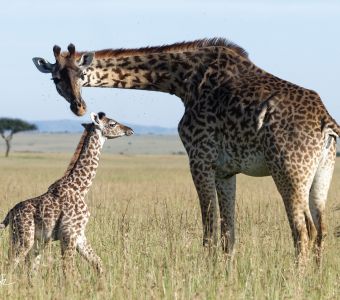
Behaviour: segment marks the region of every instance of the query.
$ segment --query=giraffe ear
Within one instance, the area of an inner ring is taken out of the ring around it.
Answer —
[[[82,123],[81,125],[87,130],[89,130],[92,125],[92,123]]]
[[[50,63],[44,59],[39,57],[35,57],[31,60],[33,60],[33,62],[39,71],[43,73],[51,73],[53,69],[54,66],[55,65]]]
[[[91,121],[92,119],[93,124],[98,125],[100,127],[102,127],[102,124],[97,114],[93,112],[89,115],[91,116]]]
[[[78,62],[78,66],[82,69],[85,69],[90,66],[94,58],[94,52],[88,52],[83,54]]]

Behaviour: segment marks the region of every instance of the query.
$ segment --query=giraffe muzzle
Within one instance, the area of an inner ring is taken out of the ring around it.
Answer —
[[[83,116],[86,112],[86,105],[84,101],[82,99],[80,103],[76,101],[71,101],[71,103],[70,108],[73,113],[78,116]]]
[[[130,136],[134,134],[134,132],[132,128],[126,127],[125,134],[126,136]]]

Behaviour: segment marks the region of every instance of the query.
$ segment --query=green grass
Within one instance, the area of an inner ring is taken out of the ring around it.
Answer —
[[[295,270],[293,244],[282,201],[271,178],[254,178],[238,175],[237,202],[237,241],[235,259],[231,264],[226,261],[221,250],[211,253],[201,246],[202,228],[198,201],[188,168],[188,162],[186,156],[143,156],[107,155],[103,154],[95,181],[86,199],[92,214],[87,229],[87,237],[102,260],[106,271],[102,280],[98,280],[94,271],[82,259],[77,258],[78,275],[70,282],[65,282],[61,271],[59,243],[55,242],[51,247],[45,250],[40,270],[30,285],[24,272],[9,275],[4,273],[7,259],[8,239],[8,229],[0,233],[0,267],[9,285],[0,285],[0,299],[337,299],[340,294],[340,239],[334,238],[333,231],[340,222],[340,211],[333,210],[340,202],[340,160],[337,161],[327,206],[326,219],[329,231],[324,256],[324,264],[319,271],[312,261],[303,275]],[[12,153],[8,159],[0,157],[0,184],[1,218],[17,202],[44,193],[49,185],[62,175],[72,154]]]

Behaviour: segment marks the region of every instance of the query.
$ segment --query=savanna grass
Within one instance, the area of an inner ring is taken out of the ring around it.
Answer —
[[[295,269],[293,244],[283,204],[271,178],[254,178],[238,175],[237,198],[237,243],[234,261],[228,262],[220,249],[206,250],[201,245],[202,229],[198,200],[189,171],[187,158],[183,156],[141,156],[109,155],[104,154],[95,180],[87,200],[92,215],[87,228],[87,237],[102,260],[106,270],[103,279],[98,279],[94,271],[81,259],[77,259],[78,274],[70,281],[64,280],[61,270],[59,245],[55,242],[45,250],[39,273],[29,282],[25,271],[6,274],[8,242],[8,230],[0,232],[0,264],[2,276],[0,283],[0,299],[337,299],[340,294],[340,239],[335,238],[332,231],[340,222],[340,211],[333,210],[340,202],[340,163],[338,159],[329,195],[326,217],[329,232],[322,267],[319,271],[312,260],[302,276]],[[50,184],[62,175],[70,158],[69,154],[13,154],[8,159],[0,158],[0,187],[1,219],[16,202],[44,193]]]

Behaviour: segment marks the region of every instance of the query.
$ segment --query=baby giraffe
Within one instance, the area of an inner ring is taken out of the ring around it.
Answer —
[[[47,192],[40,196],[20,202],[11,209],[1,224],[0,228],[4,228],[10,224],[11,236],[9,256],[12,267],[15,268],[24,258],[28,263],[32,254],[37,262],[40,258],[39,250],[50,241],[60,240],[63,263],[63,270],[65,274],[73,269],[73,260],[76,250],[101,274],[103,270],[101,261],[87,241],[85,235],[85,230],[90,214],[85,201],[85,197],[91,185],[96,173],[101,149],[106,139],[111,139],[123,136],[128,136],[134,134],[132,129],[106,117],[103,112],[97,114],[91,113],[92,123],[82,124],[85,128],[75,153],[64,176],[49,187]]]

